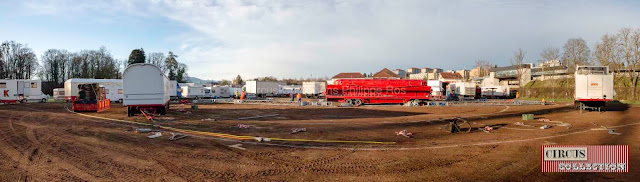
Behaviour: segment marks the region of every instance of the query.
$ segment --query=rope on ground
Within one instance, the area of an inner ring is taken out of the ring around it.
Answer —
[[[332,143],[350,143],[373,144],[394,144],[397,142],[390,142],[368,141],[359,141],[337,140],[325,140],[303,139],[298,139],[276,138],[263,137],[247,136],[242,136],[222,133],[208,132],[183,129],[176,128],[145,123],[116,119],[96,116],[80,113],[75,112],[65,107],[69,112],[82,116],[87,117],[112,121],[121,122],[131,124],[147,126],[154,126],[163,129],[172,131],[185,133],[195,135],[200,135],[216,137],[232,139],[241,140],[253,140],[258,138],[265,139],[264,141],[269,141],[302,142]]]

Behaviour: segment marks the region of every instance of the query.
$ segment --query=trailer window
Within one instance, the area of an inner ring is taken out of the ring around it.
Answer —
[[[123,90],[122,89],[118,89],[118,94],[123,94]]]
[[[57,95],[65,95],[65,92],[63,91],[59,91],[59,94]]]
[[[105,94],[109,94],[109,89],[104,89],[105,93]]]
[[[37,88],[37,83],[36,82],[32,82],[31,84],[31,88]]]
[[[0,83],[0,88],[6,88],[6,83]]]

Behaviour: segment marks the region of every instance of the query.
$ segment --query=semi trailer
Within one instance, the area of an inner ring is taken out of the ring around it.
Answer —
[[[485,86],[481,88],[482,97],[489,98],[507,98],[511,97],[510,91],[510,87],[506,86]]]
[[[138,113],[142,113],[149,119],[157,112],[163,115],[167,112],[169,105],[171,85],[171,82],[159,68],[153,64],[141,63],[133,64],[127,67],[123,73],[123,78],[124,100],[123,105],[128,108],[127,112],[128,116],[132,116]]]
[[[258,81],[246,81],[245,87],[244,89],[246,93],[247,94],[251,94],[257,96],[257,97],[274,96],[278,95],[279,91],[279,86],[282,84],[278,82]]]
[[[446,88],[446,84],[439,80],[428,80],[427,83],[427,85],[431,87],[432,92],[431,93],[431,98],[434,100],[444,100],[445,98],[446,92],[444,88]]]
[[[333,85],[327,85],[325,93],[327,101],[334,102],[342,102],[352,104],[356,106],[366,104],[403,104],[411,102],[413,104],[423,105],[430,100],[431,88],[424,80],[388,79],[338,79],[340,80],[335,80]]]
[[[302,94],[306,95],[307,96],[318,96],[322,95],[326,88],[327,83],[325,82],[313,81],[311,82],[303,82],[302,87]]]
[[[279,87],[279,91],[278,95],[283,96],[289,96],[293,95],[302,94],[302,85],[280,85]]]
[[[458,100],[465,100],[463,99],[469,100],[474,99],[476,95],[476,84],[469,82],[458,82],[454,83],[450,83],[448,86],[447,92],[447,96],[451,99]]]
[[[575,78],[575,87],[574,106],[578,109],[591,109],[600,111],[606,104],[606,102],[613,100],[615,94],[613,86],[613,75],[609,71],[609,66],[577,66],[576,70],[574,74]]]

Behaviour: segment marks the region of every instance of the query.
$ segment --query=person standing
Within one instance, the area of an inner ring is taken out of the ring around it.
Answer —
[[[296,96],[297,102],[298,100],[298,105],[301,106],[301,95],[299,92]]]

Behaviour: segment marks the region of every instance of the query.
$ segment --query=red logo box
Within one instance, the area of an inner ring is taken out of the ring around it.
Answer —
[[[545,145],[541,146],[541,147],[541,171],[544,172],[628,172],[628,145]]]

